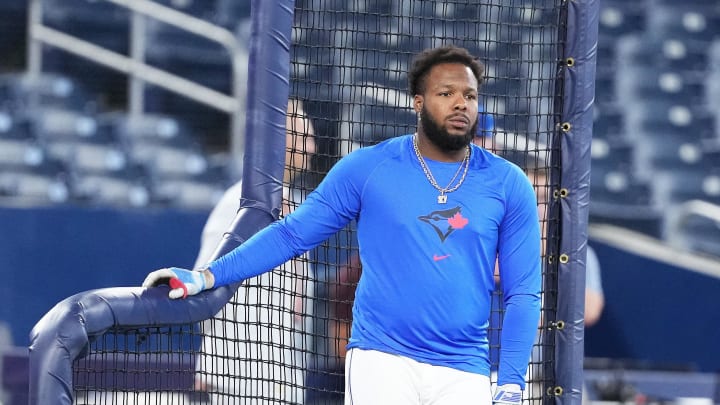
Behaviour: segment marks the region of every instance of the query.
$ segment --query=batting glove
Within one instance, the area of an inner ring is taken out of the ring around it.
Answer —
[[[522,390],[518,384],[504,384],[496,388],[495,393],[493,397],[493,405],[522,405]]]
[[[205,275],[200,271],[189,270],[173,267],[169,268],[165,268],[154,271],[148,274],[142,285],[144,287],[151,287],[163,284],[168,284],[171,289],[168,295],[171,299],[185,298],[189,295],[194,295],[206,289]]]

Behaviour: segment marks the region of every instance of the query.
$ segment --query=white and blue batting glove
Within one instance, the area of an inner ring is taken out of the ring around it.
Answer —
[[[504,384],[496,388],[495,393],[492,401],[493,405],[522,405],[522,391],[519,384]]]
[[[185,298],[189,295],[194,295],[206,289],[205,277],[202,271],[187,270],[180,268],[172,267],[170,268],[165,268],[154,271],[148,274],[142,285],[145,288],[164,284],[168,284],[171,289],[168,295],[171,299]]]

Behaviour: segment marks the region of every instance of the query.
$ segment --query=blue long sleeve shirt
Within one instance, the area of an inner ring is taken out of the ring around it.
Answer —
[[[236,249],[210,264],[217,286],[244,280],[269,270],[314,247],[355,219],[363,273],[357,288],[353,310],[353,324],[348,348],[371,349],[409,357],[417,361],[486,375],[490,375],[488,329],[496,257],[501,273],[506,312],[503,325],[498,382],[525,385],[524,379],[540,313],[540,235],[535,193],[526,175],[515,165],[473,144],[469,171],[462,185],[448,196],[447,204],[438,204],[438,192],[427,179],[413,150],[411,134],[355,151],[339,161],[322,182],[293,213],[265,228]],[[439,185],[447,184],[457,171],[460,164],[426,160]]]

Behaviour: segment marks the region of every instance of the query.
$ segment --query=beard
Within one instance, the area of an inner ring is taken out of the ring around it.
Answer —
[[[424,130],[426,137],[435,145],[444,152],[456,152],[468,146],[472,141],[476,133],[478,124],[477,119],[464,135],[452,135],[435,120],[433,119],[424,106],[421,112],[421,124]]]

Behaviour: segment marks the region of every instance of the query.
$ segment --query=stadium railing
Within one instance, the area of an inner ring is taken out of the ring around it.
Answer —
[[[129,75],[129,104],[128,109],[131,117],[142,114],[144,105],[144,88],[146,84],[152,84],[230,115],[233,151],[243,151],[241,132],[244,124],[245,98],[245,66],[247,66],[247,52],[246,45],[236,37],[234,33],[227,29],[149,0],[106,0],[131,11],[130,38],[130,56],[125,56],[43,24],[43,0],[30,0],[29,9],[29,19],[28,70],[31,75],[41,72],[43,60],[42,46],[50,46],[74,54],[98,64]],[[147,25],[146,19],[153,19],[219,44],[228,50],[232,67],[232,94],[226,94],[145,63],[145,44]]]

